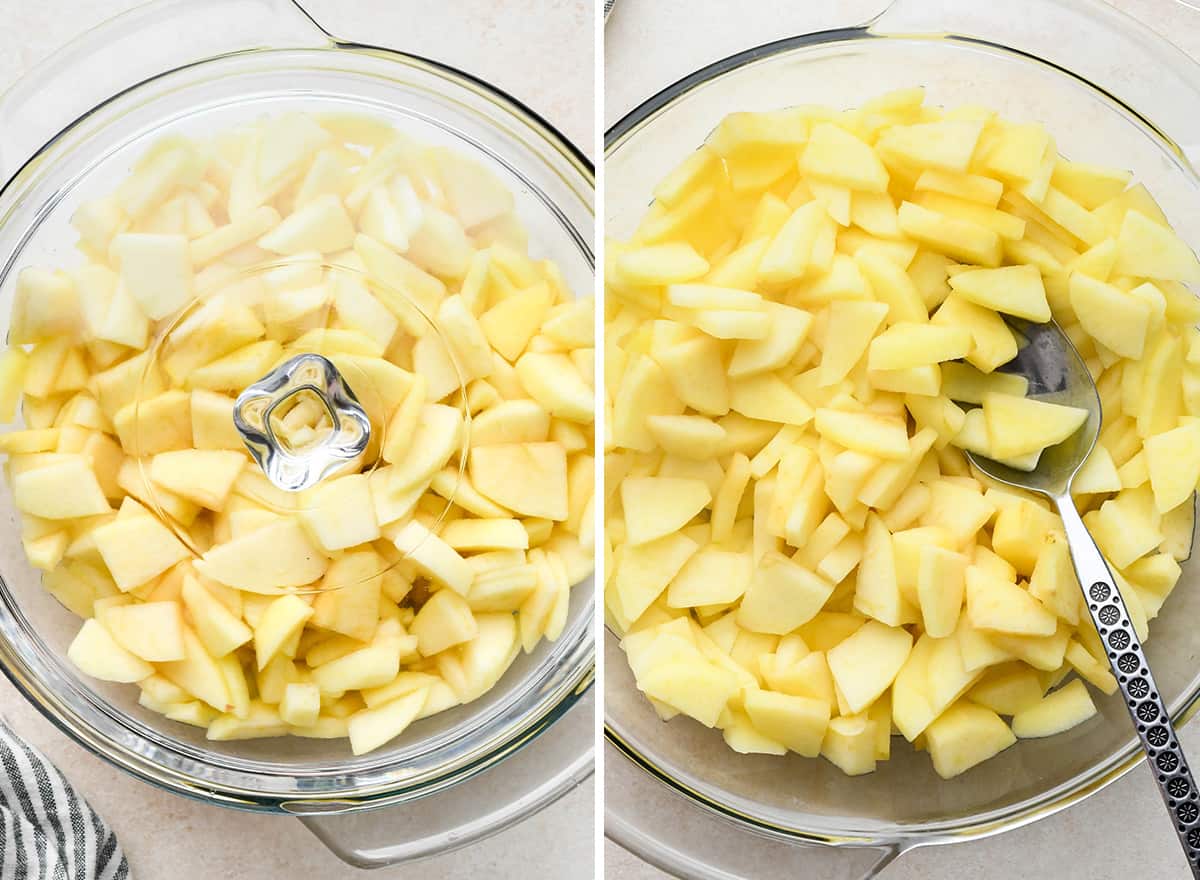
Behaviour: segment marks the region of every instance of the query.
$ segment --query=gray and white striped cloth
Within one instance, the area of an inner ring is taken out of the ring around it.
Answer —
[[[54,765],[0,722],[0,880],[127,880],[131,876],[128,864],[115,835]]]

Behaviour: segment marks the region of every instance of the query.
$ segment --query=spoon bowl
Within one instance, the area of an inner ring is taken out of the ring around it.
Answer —
[[[1028,382],[1027,396],[1040,401],[1083,409],[1089,413],[1086,422],[1076,433],[1062,442],[1043,451],[1034,471],[1025,472],[972,452],[966,453],[972,464],[992,479],[1015,487],[1036,491],[1052,498],[1068,494],[1071,481],[1094,448],[1102,422],[1102,408],[1095,382],[1074,345],[1055,321],[1039,324],[1009,317],[1007,321],[1018,337],[1019,351],[1013,360],[1001,367],[1000,371],[1024,376]]]

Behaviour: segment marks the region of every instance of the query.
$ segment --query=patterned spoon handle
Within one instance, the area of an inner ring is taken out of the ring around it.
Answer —
[[[1194,877],[1200,878],[1200,795],[1122,597],[1107,564],[1069,497],[1064,496],[1055,500],[1064,525],[1075,570],[1084,593],[1086,605],[1106,649],[1110,665],[1136,729]]]

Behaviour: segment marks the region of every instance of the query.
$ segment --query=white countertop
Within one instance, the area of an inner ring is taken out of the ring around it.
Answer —
[[[1033,825],[978,842],[922,849],[907,854],[881,873],[882,880],[1009,880],[1012,876],[1075,880],[1087,877],[1132,877],[1168,880],[1189,876],[1150,774],[1144,764],[1118,782],[1079,805]],[[605,30],[605,125],[610,126],[641,101],[704,64],[782,36],[784,28],[799,33],[854,24],[884,5],[883,0],[813,0],[801,4],[787,0],[757,0],[737,5],[745,14],[734,13],[728,0],[619,0]],[[1113,5],[1150,24],[1194,57],[1200,58],[1200,12],[1163,0],[1112,0]],[[660,880],[667,877],[610,841],[605,843],[606,880]],[[1180,735],[1185,749],[1195,760],[1200,760],[1200,720],[1193,720]],[[693,27],[680,34],[680,21],[711,23],[702,29]],[[804,876],[803,859],[797,862],[797,876]]]
[[[364,874],[339,862],[297,821],[212,807],[165,793],[132,779],[79,748],[26,703],[4,678],[0,678],[0,716],[56,763],[116,830],[138,880],[239,880],[251,876],[259,880],[363,878],[422,880],[458,880],[464,877],[524,878],[529,877],[590,878],[593,849],[594,786],[591,781],[532,819],[475,846],[411,866]],[[349,39],[406,49],[457,66],[512,93],[555,124],[588,155],[593,155],[593,0],[458,0],[436,3],[396,2],[392,0],[302,0],[311,13],[329,31]],[[24,71],[83,30],[138,3],[133,0],[3,0],[5,27],[0,30],[0,91]]]

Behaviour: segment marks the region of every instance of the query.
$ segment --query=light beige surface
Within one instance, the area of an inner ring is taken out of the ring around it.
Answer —
[[[591,878],[594,785],[590,782],[529,821],[473,847],[412,866],[365,874],[340,863],[296,820],[227,811],[169,795],[127,777],[77,747],[26,704],[6,680],[0,678],[0,715],[56,762],[118,832],[138,880],[239,880],[250,876],[258,880],[362,878],[432,880],[482,876],[494,878]],[[339,37],[409,50],[457,66],[512,93],[556,125],[589,155],[593,153],[593,57],[592,0],[454,0],[450,2],[414,3],[391,0],[306,0],[305,4],[320,23]],[[132,0],[0,0],[0,90],[75,34],[137,3]]]
[[[1148,769],[1143,765],[1099,794],[1072,809],[1025,828],[982,841],[910,852],[882,873],[883,880],[1007,880],[1012,877],[1050,877],[1059,880],[1130,877],[1172,880],[1189,876]],[[805,4],[776,0],[753,0],[738,17],[728,14],[729,0],[619,0],[606,28],[605,126],[611,125],[654,92],[707,63],[781,36],[788,27],[794,34],[854,24],[884,5],[884,0],[812,0]],[[1200,12],[1165,0],[1114,0],[1113,5],[1143,20],[1200,60]],[[609,841],[605,848],[606,880],[656,880],[667,877]],[[706,29],[701,40],[663,39],[685,15],[694,21],[721,22],[721,26]],[[1200,720],[1194,720],[1181,734],[1182,743],[1195,762],[1200,760]],[[803,860],[797,862],[797,876],[804,876]]]

